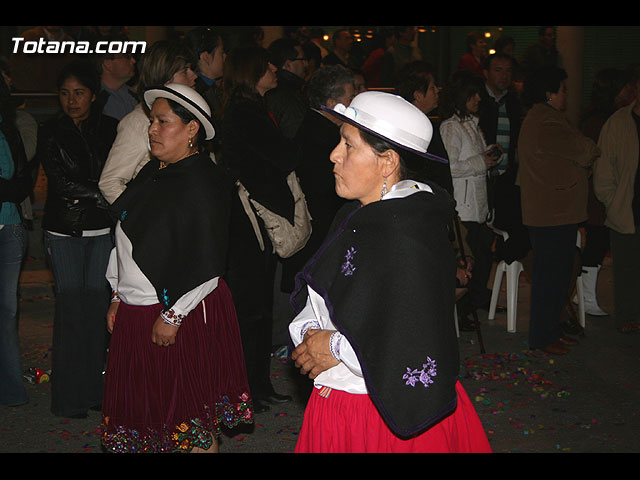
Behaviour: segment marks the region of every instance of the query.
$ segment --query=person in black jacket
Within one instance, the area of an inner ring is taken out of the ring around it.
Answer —
[[[63,69],[57,82],[61,109],[60,114],[43,125],[38,141],[37,158],[42,164],[47,177],[47,196],[42,224],[45,237],[45,247],[54,279],[56,300],[53,336],[52,379],[52,411],[55,415],[71,418],[86,418],[88,409],[99,409],[102,401],[104,363],[107,335],[104,326],[104,317],[109,306],[110,290],[105,275],[110,252],[113,246],[111,234],[112,222],[106,209],[108,204],[98,189],[98,180],[116,133],[117,120],[104,115],[93,106],[99,87],[98,76],[89,62],[81,60],[72,62]]]
[[[33,183],[24,148],[15,121],[15,111],[11,104],[10,90],[4,80],[0,76],[0,404],[14,406],[25,404],[29,399],[23,383],[19,343],[17,315],[18,299],[17,290],[22,263],[27,246],[28,238],[21,211],[20,204],[31,192]]]
[[[295,40],[287,38],[280,38],[271,43],[268,48],[270,60],[277,69],[276,74],[279,84],[265,94],[266,106],[272,113],[283,135],[287,138],[294,138],[296,133],[302,122],[309,106],[303,93],[308,67],[308,61],[302,48]]]
[[[286,178],[295,167],[294,143],[282,134],[265,104],[264,94],[277,86],[276,68],[269,61],[268,51],[259,46],[246,46],[234,48],[225,61],[223,80],[224,90],[224,106],[221,127],[221,159],[233,181],[239,180],[249,193],[250,198],[293,223],[294,211],[294,200]],[[232,195],[228,264],[226,279],[233,296],[239,322],[250,388],[256,413],[269,410],[267,403],[280,403],[289,401],[292,397],[276,394],[270,381],[270,369],[272,340],[274,287],[277,259],[261,218],[257,217],[256,231],[250,220],[253,214],[246,212],[237,193]],[[265,243],[261,249],[258,234]]]

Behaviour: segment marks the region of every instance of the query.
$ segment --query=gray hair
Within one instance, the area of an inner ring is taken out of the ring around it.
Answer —
[[[310,107],[318,109],[322,106],[326,105],[328,99],[336,99],[344,95],[344,85],[348,83],[355,83],[354,73],[349,69],[340,65],[328,65],[320,68],[314,72],[309,80],[307,87],[307,92]]]

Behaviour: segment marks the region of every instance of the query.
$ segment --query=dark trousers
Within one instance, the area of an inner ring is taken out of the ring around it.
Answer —
[[[640,236],[637,225],[635,234],[622,234],[610,229],[611,250],[613,266],[615,321],[618,327],[629,321],[640,322],[640,304],[638,297],[640,290],[640,277],[638,273],[640,266]]]
[[[51,409],[53,414],[64,417],[86,413],[88,409],[101,404],[104,385],[103,376],[108,335],[105,317],[110,301],[110,288],[105,276],[110,253],[113,247],[111,235],[92,237],[68,237],[58,236],[45,232],[45,247],[55,282],[55,309],[52,350],[52,398]]]
[[[488,305],[491,295],[491,291],[487,286],[493,264],[493,258],[492,245],[496,234],[484,223],[471,222],[465,221],[463,224],[467,232],[466,241],[470,249],[474,259],[472,276],[469,285],[471,303],[477,307]]]
[[[247,216],[238,200],[234,198],[230,231],[230,242],[228,256],[228,266],[225,278],[233,297],[240,330],[248,380],[252,396],[257,399],[273,394],[273,389],[270,379],[270,373],[273,325],[274,287],[277,259],[265,230],[262,229],[265,250],[261,251],[254,232]]]
[[[585,246],[582,253],[582,265],[588,267],[597,267],[602,264],[605,257],[610,248],[609,230],[606,226],[590,225],[586,225],[585,228],[586,237]]]
[[[576,252],[576,242],[578,225],[562,225],[549,227],[528,227],[530,239],[533,251],[533,263],[531,277],[530,321],[529,340],[529,345],[531,349],[543,348],[557,341],[562,336],[561,321],[562,313],[568,297]]]

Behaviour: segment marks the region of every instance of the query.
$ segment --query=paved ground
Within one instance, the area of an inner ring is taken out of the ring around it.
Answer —
[[[461,379],[476,407],[495,452],[586,452],[591,453],[640,452],[640,368],[640,335],[620,335],[613,327],[613,317],[587,317],[586,334],[568,356],[558,357],[527,349],[529,283],[523,275],[519,289],[517,333],[507,333],[505,314],[501,313],[490,323],[481,312],[482,330],[486,353],[481,355],[475,333],[462,332],[460,337]],[[49,412],[50,383],[34,384],[26,383],[31,402],[21,407],[0,407],[0,452],[101,453],[99,430],[100,414],[94,411],[84,420],[66,420],[54,416]],[[254,426],[230,433],[221,440],[221,451],[225,453],[292,453],[302,420],[306,397],[304,380],[286,359],[273,358],[272,367],[273,380],[278,392],[294,394],[294,402],[256,416]],[[52,323],[54,302],[51,278],[43,259],[40,234],[37,230],[32,233],[30,256],[22,276],[20,333],[24,370],[35,367],[45,370],[50,369]],[[601,307],[613,311],[612,297],[611,264],[607,261],[598,280]]]

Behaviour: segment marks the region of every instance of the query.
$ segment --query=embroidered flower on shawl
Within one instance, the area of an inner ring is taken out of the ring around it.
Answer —
[[[127,214],[127,210],[123,210],[121,213],[120,220],[123,221],[124,221],[125,218]]]
[[[402,376],[406,381],[406,385],[409,385],[413,387],[419,382],[427,389],[433,382],[433,377],[437,376],[436,362],[428,356],[425,364],[423,364],[421,370],[415,369],[408,367],[406,373]]]
[[[344,276],[351,276],[357,268],[353,265],[352,261],[354,257],[357,252],[354,247],[351,247],[347,252],[345,256],[346,261],[342,264],[341,268],[341,272],[342,272]]]

